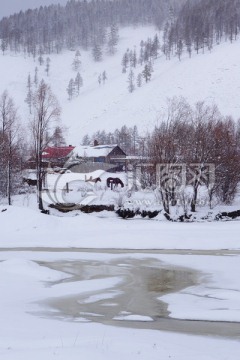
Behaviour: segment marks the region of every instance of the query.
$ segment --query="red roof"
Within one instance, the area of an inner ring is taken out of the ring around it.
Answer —
[[[44,150],[42,154],[42,158],[45,159],[56,159],[63,158],[67,157],[70,153],[75,147],[73,146],[67,146],[65,147],[49,147],[45,149]]]

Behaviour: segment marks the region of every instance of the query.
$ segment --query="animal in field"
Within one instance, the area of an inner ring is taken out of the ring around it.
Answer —
[[[107,187],[110,187],[112,189],[118,186],[118,185],[122,185],[121,186],[123,189],[124,185],[121,179],[117,178],[115,178],[109,177],[108,179],[107,177],[106,184],[107,182]]]
[[[30,186],[36,186],[37,184],[37,180],[36,179],[24,178],[23,177],[23,182],[28,184]]]
[[[85,182],[95,182],[93,183],[101,182],[101,178],[100,177],[94,178],[93,179],[91,175],[89,179],[87,179],[86,175],[85,177]]]

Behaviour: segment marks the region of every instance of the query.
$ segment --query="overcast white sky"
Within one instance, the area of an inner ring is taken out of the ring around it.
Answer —
[[[16,12],[18,12],[22,10],[26,10],[30,8],[37,8],[42,5],[43,6],[53,4],[58,4],[58,3],[62,5],[67,3],[67,0],[0,0],[0,19],[1,17],[10,15]]]

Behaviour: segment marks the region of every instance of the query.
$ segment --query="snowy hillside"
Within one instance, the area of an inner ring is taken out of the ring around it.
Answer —
[[[75,51],[64,52],[60,55],[51,55],[50,74],[46,77],[45,65],[39,66],[38,61],[23,55],[8,54],[0,56],[1,79],[0,86],[0,93],[7,89],[17,105],[23,123],[27,124],[29,117],[28,105],[24,102],[27,91],[27,78],[29,73],[34,78],[34,70],[37,65],[39,79],[44,78],[49,82],[60,103],[62,110],[62,122],[68,129],[68,142],[75,145],[79,144],[83,136],[87,133],[91,134],[97,130],[103,130],[110,131],[125,124],[129,126],[138,125],[140,130],[145,131],[152,128],[159,119],[166,106],[166,99],[175,96],[184,96],[192,104],[199,100],[217,104],[224,115],[232,115],[237,120],[240,116],[240,105],[239,101],[240,77],[239,64],[240,48],[238,42],[232,44],[224,43],[213,48],[211,53],[195,55],[189,60],[187,53],[180,62],[177,57],[167,61],[163,55],[155,61],[154,70],[151,81],[129,94],[127,86],[128,73],[122,74],[121,61],[124,53],[128,48],[133,50],[135,45],[138,54],[141,40],[146,41],[148,37],[153,38],[156,33],[155,27],[149,27],[140,28],[128,28],[120,29],[120,39],[117,52],[114,56],[104,55],[102,62],[94,62],[90,51],[84,51],[80,48],[82,64],[80,70],[83,80],[80,96],[69,101],[66,89],[70,79],[76,76],[71,66],[75,55]],[[97,76],[105,70],[108,78],[105,84],[99,85]],[[143,68],[138,64],[136,69],[134,69],[135,79]]]

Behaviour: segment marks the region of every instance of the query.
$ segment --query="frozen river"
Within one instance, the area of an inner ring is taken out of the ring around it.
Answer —
[[[179,360],[193,359],[200,360],[238,360],[240,348],[240,284],[239,280],[240,266],[240,254],[238,250],[220,250],[216,251],[200,250],[131,250],[63,248],[0,248],[0,315],[1,319],[0,336],[0,358],[4,360],[34,359],[39,360],[67,359],[76,360],[82,357],[89,359],[104,360],[148,360],[170,359]]]
[[[53,288],[65,286],[65,291],[58,296],[48,297],[39,302],[41,310],[32,312],[36,315],[71,322],[93,322],[116,326],[141,329],[149,329],[201,335],[221,336],[239,340],[240,334],[240,323],[236,321],[225,321],[208,319],[204,320],[198,319],[198,306],[195,307],[195,318],[176,318],[171,313],[167,302],[161,298],[166,295],[177,293],[183,294],[189,290],[201,287],[208,289],[215,289],[216,285],[211,285],[211,274],[194,269],[188,260],[198,257],[203,264],[218,258],[239,257],[239,250],[203,251],[170,250],[144,251],[117,250],[71,249],[44,249],[44,252],[52,254],[50,261],[41,260],[37,254],[42,254],[43,248],[25,248],[19,253],[31,252],[33,258],[42,267],[63,273],[68,275],[59,281],[48,282],[47,286]],[[193,290],[193,295],[206,301],[213,296],[206,293],[199,294]],[[84,288],[81,284],[93,283],[111,284]],[[179,304],[178,311],[181,315],[181,304]],[[20,249],[9,249],[9,252],[17,251]],[[215,299],[222,303],[221,298],[217,299],[217,293]],[[186,265],[178,266],[179,262]],[[74,293],[69,289],[74,288]],[[214,314],[215,307],[211,310]],[[176,264],[172,265],[173,259]],[[219,311],[219,306],[215,306]],[[222,311],[227,310],[222,307]],[[187,306],[186,302],[183,307]]]

